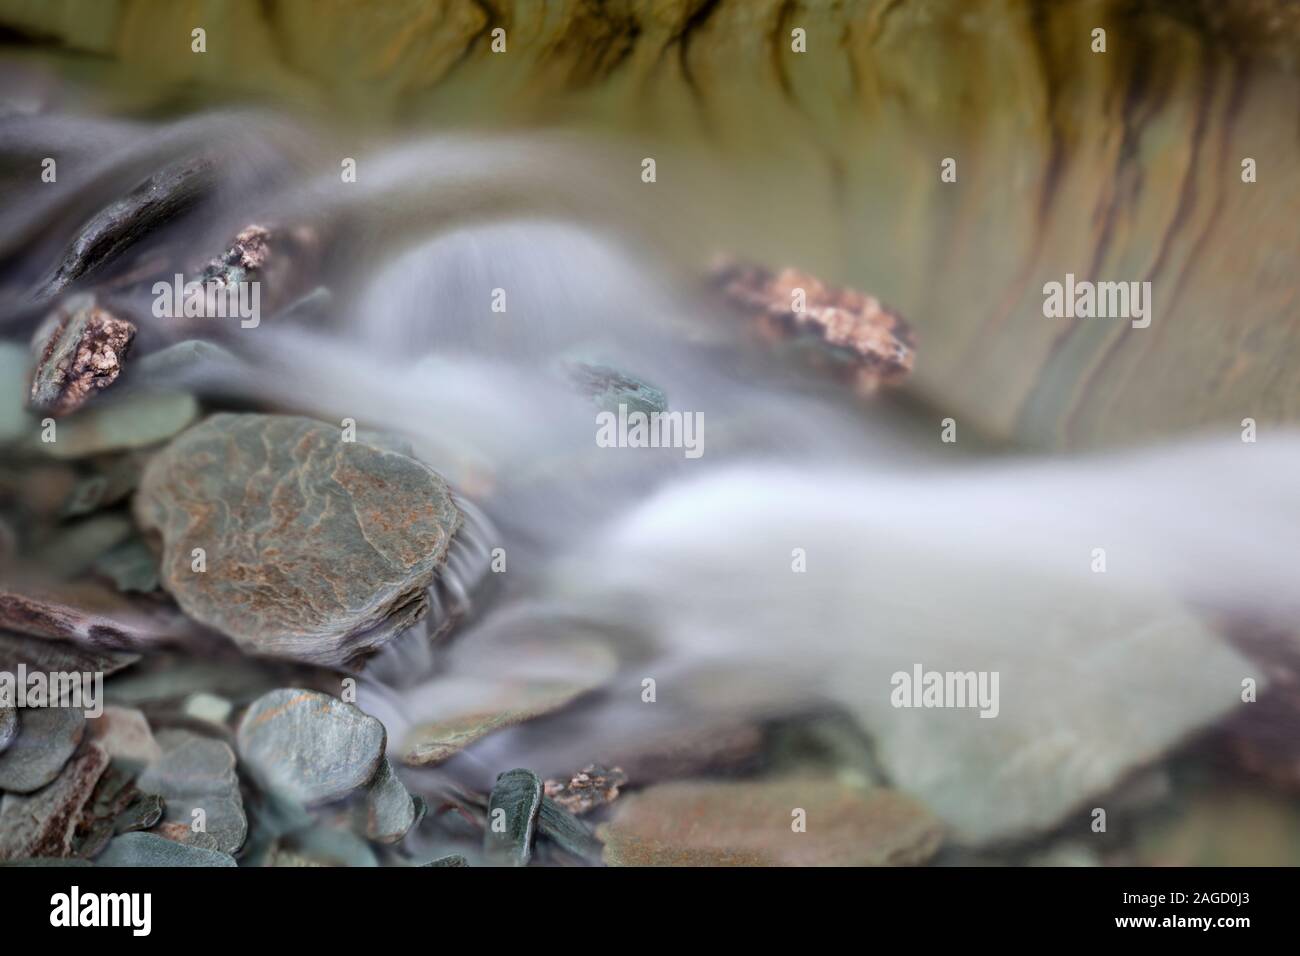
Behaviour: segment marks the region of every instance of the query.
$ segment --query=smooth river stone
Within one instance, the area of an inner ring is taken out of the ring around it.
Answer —
[[[485,854],[494,865],[526,866],[532,855],[532,845],[538,817],[543,801],[543,786],[539,776],[526,769],[515,769],[499,774],[490,796],[488,810],[488,823],[484,837]]]
[[[23,708],[19,734],[0,755],[0,790],[23,794],[30,793],[54,781],[84,736],[86,720],[82,710],[66,707]]]
[[[345,796],[375,780],[383,758],[387,737],[382,723],[354,706],[319,692],[298,689],[279,689],[262,696],[247,709],[236,734],[241,757],[273,791],[307,805],[322,804]]]
[[[152,833],[142,832],[129,832],[114,838],[95,862],[98,866],[113,867],[233,867],[237,865],[231,856],[215,850],[181,844]]]
[[[182,729],[167,729],[155,735],[162,756],[147,768],[135,782],[140,791],[161,796],[166,809],[158,833],[181,843],[199,845],[233,854],[243,845],[248,829],[233,750],[225,742]],[[202,831],[193,830],[195,810],[203,810],[205,825]]]
[[[416,822],[417,810],[415,802],[405,786],[395,773],[390,761],[385,758],[381,763],[379,771],[354,809],[354,828],[371,840],[386,844],[398,843]]]
[[[101,454],[150,447],[176,435],[198,418],[198,401],[190,393],[171,391],[135,391],[115,397],[104,398],[95,404],[58,422],[51,442],[42,441],[34,432],[30,440],[31,447],[52,457],[66,460],[79,459]]]
[[[441,566],[462,518],[442,478],[411,457],[361,441],[343,442],[340,428],[301,417],[218,413],[177,437],[146,469],[135,505],[140,524],[162,535],[162,583],[188,615],[229,635],[247,650],[334,665],[343,664],[395,635],[395,623],[412,624],[427,608],[426,590]],[[205,549],[206,571],[193,571],[194,548]]]
[[[934,854],[942,841],[943,826],[921,803],[897,791],[882,788],[863,789],[839,783],[832,778],[811,775],[754,781],[690,781],[657,785],[619,800],[612,820],[596,831],[605,844],[604,859],[608,865],[637,866],[871,866],[920,864]],[[805,811],[806,830],[798,832],[793,828],[797,808]]]

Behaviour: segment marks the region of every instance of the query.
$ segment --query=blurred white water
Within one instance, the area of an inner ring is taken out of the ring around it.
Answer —
[[[443,650],[405,639],[377,662],[359,703],[386,721],[394,747],[414,722],[474,711],[540,673],[562,681],[566,658],[544,650],[579,634],[612,646],[622,664],[605,689],[552,720],[496,734],[471,751],[462,770],[486,779],[514,764],[563,774],[645,738],[836,702],[858,718],[891,782],[924,798],[963,839],[976,844],[1047,828],[1238,704],[1243,678],[1263,676],[1208,626],[1206,612],[1294,622],[1293,567],[1300,526],[1300,435],[1268,434],[1257,443],[1198,441],[1103,458],[975,461],[938,442],[938,420],[908,421],[801,379],[740,362],[741,331],[716,314],[637,217],[616,215],[619,192],[589,154],[579,178],[563,145],[516,141],[514,150],[462,137],[403,147],[364,161],[357,191],[339,190],[337,171],[321,172],[303,189],[259,200],[258,217],[344,219],[358,241],[330,323],[260,327],[231,341],[246,363],[203,385],[212,393],[399,433],[484,514],[475,548],[503,547],[510,571]],[[704,414],[706,455],[689,461],[678,450],[598,448],[593,405],[565,380],[565,361],[607,363],[663,389],[671,408]],[[998,671],[1002,701],[994,720],[961,710],[903,710],[890,705],[891,674],[920,665],[929,670]],[[643,679],[656,679],[658,700],[642,702]],[[493,290],[506,290],[506,312],[492,312]],[[1106,549],[1106,573],[1093,571],[1094,548]],[[806,556],[806,572],[792,569],[796,548]]]

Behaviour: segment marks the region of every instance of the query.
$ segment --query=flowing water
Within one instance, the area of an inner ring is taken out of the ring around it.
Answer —
[[[564,712],[497,733],[426,777],[487,787],[500,769],[520,764],[557,777],[647,741],[833,706],[851,714],[868,736],[884,779],[923,798],[965,843],[984,846],[1048,829],[1240,707],[1243,678],[1268,678],[1225,637],[1233,621],[1277,629],[1295,621],[1294,550],[1300,538],[1300,436],[1275,431],[1255,445],[1227,433],[1084,457],[938,440],[944,410],[883,396],[867,402],[769,355],[706,293],[703,262],[682,263],[660,210],[627,197],[618,155],[572,137],[471,135],[379,143],[358,158],[358,182],[343,183],[325,135],[270,114],[220,114],[160,125],[53,116],[8,117],[0,126],[4,153],[74,142],[85,157],[45,201],[3,204],[5,337],[21,340],[43,313],[30,299],[77,224],[143,175],[195,150],[217,157],[219,184],[212,201],[153,238],[144,253],[99,275],[142,318],[142,353],[190,335],[148,315],[152,279],[207,260],[249,222],[312,227],[329,250],[308,284],[330,290],[305,316],[268,315],[255,330],[214,318],[200,331],[234,356],[157,375],[151,383],[190,387],[213,405],[278,409],[397,434],[450,483],[472,518],[453,551],[431,621],[456,614],[454,631],[430,644],[427,621],[401,637],[363,671],[359,706],[385,720],[393,747],[414,724],[487,705],[529,682],[583,681],[566,649],[578,637],[612,649],[614,674]],[[700,449],[599,447],[595,407],[565,377],[573,361],[611,366],[662,390],[671,409],[700,417]],[[1000,698],[994,720],[968,710],[900,708],[891,703],[893,674],[928,670],[997,672]],[[647,678],[658,688],[653,706],[642,697]],[[489,568],[494,552],[507,562],[504,576]],[[505,290],[505,311],[493,311],[494,290]]]

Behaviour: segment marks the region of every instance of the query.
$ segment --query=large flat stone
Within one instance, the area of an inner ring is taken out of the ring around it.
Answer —
[[[231,636],[248,650],[338,665],[392,636],[385,624],[395,617],[410,622],[441,565],[462,519],[442,478],[415,459],[364,442],[343,442],[341,428],[294,416],[217,414],[184,433],[153,459],[146,470],[135,505],[140,523],[163,537],[160,577],[188,615]],[[204,548],[207,570],[194,571],[193,549]]]

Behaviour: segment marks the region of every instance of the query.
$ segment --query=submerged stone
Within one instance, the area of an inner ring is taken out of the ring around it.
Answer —
[[[471,710],[417,723],[403,739],[402,761],[409,766],[432,766],[444,762],[491,733],[558,711],[584,694],[602,686],[617,670],[617,658],[609,646],[585,639],[557,639],[553,641],[520,641],[501,646],[456,649],[452,654],[452,672],[456,673],[456,662],[467,659],[467,672],[483,689],[483,701]]]
[[[142,792],[155,794],[162,798],[166,808],[159,834],[182,843],[200,845],[232,854],[243,845],[248,828],[235,767],[235,754],[227,743],[185,730],[169,729],[156,734],[161,756],[140,775],[136,785]]]
[[[341,428],[294,416],[217,414],[184,433],[154,458],[146,470],[135,505],[140,524],[162,536],[161,579],[188,615],[231,636],[247,650],[337,665],[377,647],[393,635],[392,621],[411,624],[427,609],[426,590],[441,567],[462,518],[445,483],[435,472],[408,456],[359,441],[343,442]],[[204,549],[204,571],[195,570],[195,548]]]
[[[668,405],[665,394],[658,388],[640,379],[612,367],[584,362],[574,362],[567,365],[568,378],[580,392],[589,397],[597,408],[617,414],[620,405],[626,405],[629,411],[638,411],[647,414],[667,412]]]
[[[452,854],[435,859],[422,865],[425,867],[469,867],[468,859],[463,854]]]
[[[488,823],[484,838],[485,853],[490,861],[497,865],[524,866],[531,860],[536,822],[543,802],[542,783],[536,774],[526,769],[515,769],[499,775],[491,793],[488,808]]]
[[[938,820],[917,801],[895,790],[850,787],[820,775],[767,780],[678,782],[653,786],[619,801],[612,820],[597,830],[605,843],[604,860],[612,866],[857,866],[912,865],[925,862],[940,846],[943,830]]]
[[[297,689],[279,689],[266,694],[251,705],[241,721],[237,736],[240,755],[275,792],[311,806],[344,797],[371,782],[379,770],[387,740],[383,725],[354,706],[319,692]]]

